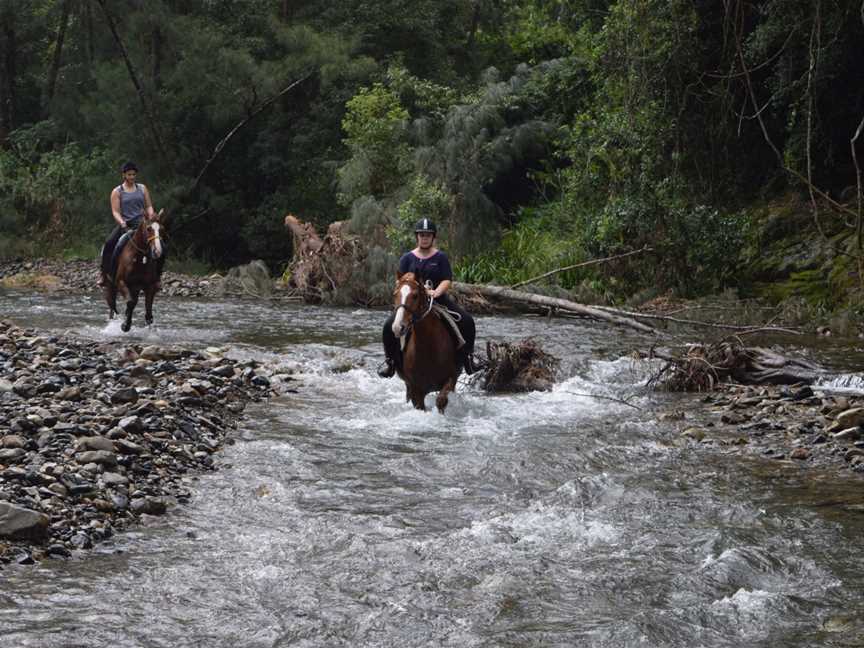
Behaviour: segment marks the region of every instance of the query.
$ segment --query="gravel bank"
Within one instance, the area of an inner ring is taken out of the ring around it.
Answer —
[[[102,344],[28,329],[0,320],[0,565],[10,562],[29,563],[51,556],[71,556],[138,522],[143,516],[163,514],[172,507],[189,501],[191,481],[197,473],[214,469],[213,454],[231,440],[230,435],[248,402],[261,400],[292,379],[288,376],[275,376],[254,361],[240,363],[213,353],[113,342]]]
[[[219,298],[229,296],[234,297],[279,300],[296,300],[297,298],[279,282],[272,280],[261,262],[254,263],[232,270],[224,275],[214,274],[203,277],[184,275],[166,271],[162,277],[162,288],[159,294],[163,296]],[[0,286],[42,290],[52,292],[83,293],[101,293],[97,286],[97,265],[95,261],[42,259],[20,260],[0,260]],[[241,276],[239,270],[244,268],[249,269]]]
[[[722,384],[701,398],[702,407],[692,411],[671,411],[660,415],[660,419],[674,422],[679,430],[678,444],[703,444],[724,447],[730,454],[755,455],[816,472],[857,473],[864,475],[864,397],[828,394],[805,385],[791,386],[743,386],[735,384]]]

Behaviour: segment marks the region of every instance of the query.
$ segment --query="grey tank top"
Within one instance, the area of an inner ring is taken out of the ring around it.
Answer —
[[[123,184],[119,185],[118,189],[120,200],[120,212],[124,220],[128,224],[136,224],[142,218],[145,208],[145,199],[142,187],[136,183],[134,191],[128,192],[124,191]]]

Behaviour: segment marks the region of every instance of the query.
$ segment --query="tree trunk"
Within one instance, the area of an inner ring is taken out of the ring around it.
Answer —
[[[125,63],[131,80],[136,89],[138,96],[143,108],[154,141],[164,163],[168,164],[170,160],[162,140],[151,104],[140,83],[138,76],[118,31],[117,26],[106,4],[106,0],[98,0],[109,28]]]
[[[481,11],[482,0],[474,0],[474,8],[467,41],[467,48],[469,55],[473,56],[476,38],[476,34],[479,26]]]
[[[88,69],[92,69],[95,58],[95,39],[92,6],[90,2],[83,3],[82,9],[83,11],[83,21],[86,28],[86,45],[85,47]]]
[[[14,15],[8,5],[4,4],[3,8],[0,12],[0,52],[0,103],[0,145],[5,146],[8,142],[8,137],[14,126],[15,111],[14,109],[16,101],[15,92],[16,68],[16,37]]]
[[[553,309],[561,309],[591,318],[629,327],[644,333],[658,334],[657,330],[632,318],[607,311],[599,310],[576,302],[495,286],[454,282],[453,289],[458,292],[468,294],[473,293],[506,301],[543,306]]]
[[[62,53],[64,41],[70,14],[71,4],[71,0],[63,0],[61,8],[61,16],[57,32],[51,66],[49,72],[46,91],[45,105],[43,107],[45,115],[50,115],[51,111],[51,104],[54,98],[56,83],[62,58]]]
[[[152,34],[152,48],[151,52],[152,60],[152,81],[153,87],[157,90],[161,89],[162,83],[161,75],[162,63],[162,47],[163,41],[161,31],[158,25],[154,27]]]
[[[691,345],[682,356],[654,349],[646,356],[663,359],[668,362],[650,382],[659,384],[671,391],[711,391],[718,383],[731,380],[741,384],[811,384],[826,372],[823,368],[803,358],[789,358],[769,349],[758,347],[746,347],[733,338],[708,345],[699,344]]]

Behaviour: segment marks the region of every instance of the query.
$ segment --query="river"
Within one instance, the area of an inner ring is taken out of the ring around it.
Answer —
[[[861,480],[850,474],[821,479],[777,461],[733,454],[722,447],[683,443],[673,423],[659,420],[658,410],[676,407],[699,419],[698,397],[644,392],[648,369],[629,360],[628,351],[645,345],[635,334],[586,321],[478,316],[478,341],[534,339],[562,361],[562,379],[551,392],[491,397],[462,379],[445,416],[407,406],[401,382],[376,377],[382,312],[249,302],[161,299],[156,301],[156,329],[135,329],[125,337],[137,343],[219,347],[234,357],[252,357],[280,365],[295,375],[295,391],[250,407],[233,443],[219,455],[219,469],[193,481],[191,502],[69,560],[46,560],[34,566],[6,566],[0,573],[0,648],[193,647],[224,648],[438,646],[469,647],[864,646],[864,562],[860,548],[864,515],[824,504],[861,490]],[[0,291],[0,316],[30,326],[102,340],[123,337],[116,322],[107,325],[98,297],[48,296]]]

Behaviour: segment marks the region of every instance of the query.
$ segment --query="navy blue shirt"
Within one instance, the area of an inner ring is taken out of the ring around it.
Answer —
[[[429,258],[421,259],[412,252],[407,252],[400,258],[399,267],[401,273],[413,272],[423,284],[427,279],[432,282],[433,288],[438,286],[441,281],[448,280],[452,280],[452,269],[448,258],[446,254],[439,250]]]

